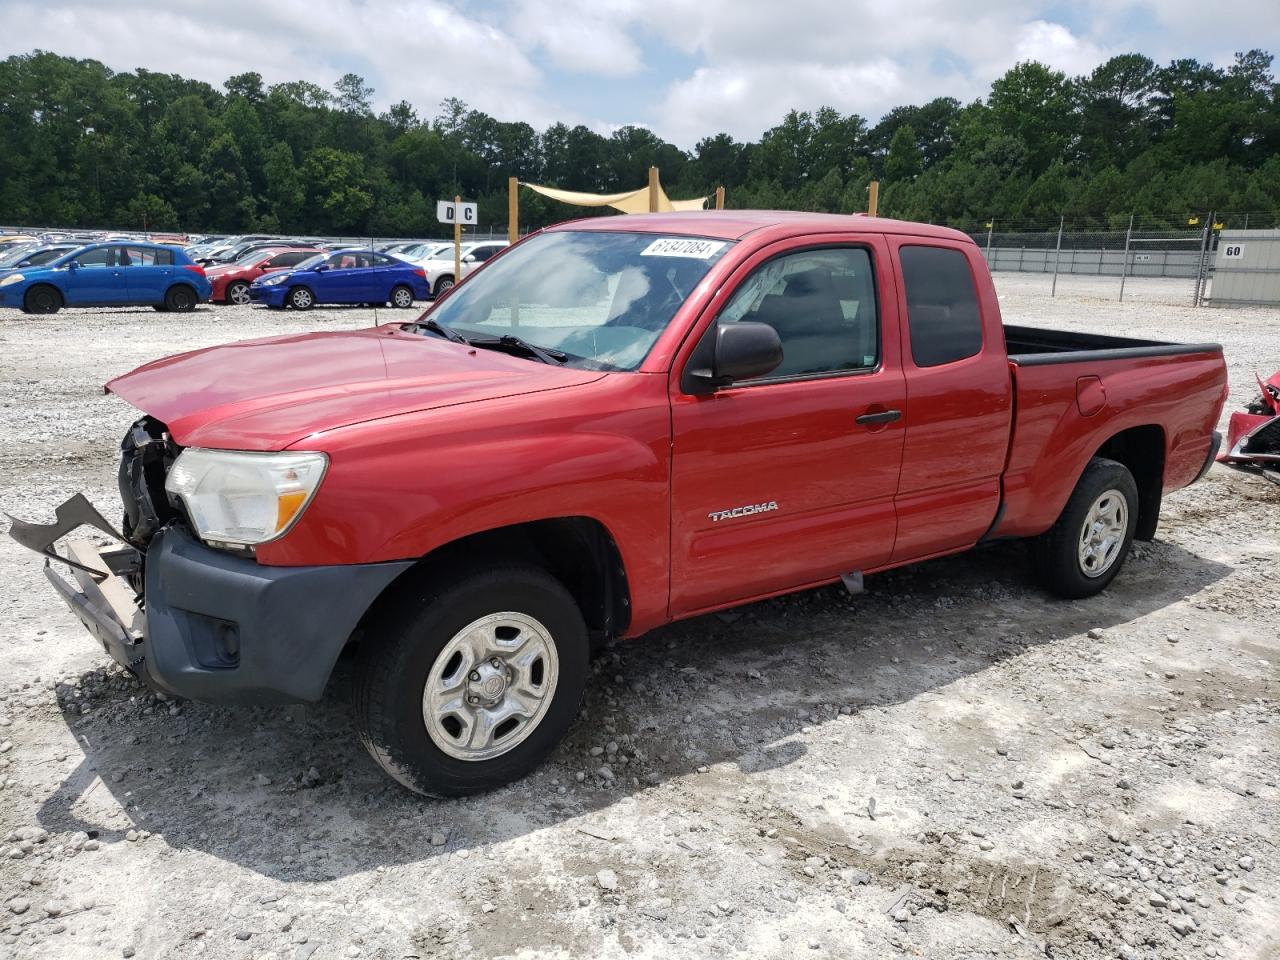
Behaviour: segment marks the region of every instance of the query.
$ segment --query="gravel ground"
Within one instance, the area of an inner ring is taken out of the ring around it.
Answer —
[[[321,704],[277,709],[236,709],[159,701],[113,667],[48,590],[36,559],[0,539],[0,657],[0,956],[30,958],[622,957],[1275,957],[1280,950],[1280,774],[1277,701],[1280,487],[1216,466],[1203,483],[1168,498],[1157,541],[1139,546],[1113,588],[1088,602],[1053,602],[1029,582],[1021,548],[1013,543],[870,578],[861,597],[826,588],[676,625],[610,649],[596,662],[582,719],[549,764],[517,786],[467,801],[423,801],[390,784],[350,732],[345,664]],[[0,316],[0,509],[36,520],[77,490],[113,510],[116,442],[134,413],[98,385],[157,355],[245,337],[373,323],[367,309],[285,313],[219,307],[176,318],[147,311],[67,311],[52,317]],[[1251,375],[1280,368],[1280,310],[1221,311],[1158,304],[1167,288],[1131,281],[1124,305],[1093,299],[1079,286],[1050,302],[1037,276],[997,277],[1009,321],[1226,345],[1235,408],[1256,392]]]

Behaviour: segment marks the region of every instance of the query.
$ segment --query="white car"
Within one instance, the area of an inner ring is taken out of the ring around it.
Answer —
[[[453,286],[455,282],[455,268],[453,244],[449,243],[429,252],[428,258],[414,261],[423,268],[433,296],[438,296]],[[470,272],[509,245],[508,241],[468,241],[461,244],[461,275],[464,279]]]

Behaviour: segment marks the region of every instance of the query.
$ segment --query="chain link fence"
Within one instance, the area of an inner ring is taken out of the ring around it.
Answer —
[[[1009,273],[1025,275],[1014,282],[1021,292],[1073,298],[1147,302],[1194,306],[1201,302],[1211,265],[1215,240],[1215,222],[1209,217],[1196,217],[1183,228],[1171,228],[1165,224],[1134,220],[1118,229],[1063,217],[1056,225],[1014,225],[1012,230],[993,220],[982,229],[966,231],[982,249],[997,282]]]

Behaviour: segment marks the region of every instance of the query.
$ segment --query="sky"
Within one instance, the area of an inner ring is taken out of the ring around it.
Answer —
[[[434,116],[441,100],[453,96],[501,120],[524,120],[540,130],[556,121],[585,124],[605,134],[625,124],[644,125],[685,149],[719,131],[754,140],[792,108],[812,110],[825,105],[875,121],[892,107],[948,95],[967,102],[987,94],[991,82],[1020,60],[1037,59],[1072,75],[1083,74],[1116,53],[1142,52],[1160,63],[1185,56],[1226,66],[1236,51],[1259,46],[1280,56],[1280,0],[1152,0],[878,0],[269,0],[226,0],[121,6],[93,0],[0,0],[0,57],[39,49],[100,61],[120,72],[140,66],[218,84],[238,72],[258,71],[268,83],[305,79],[329,88],[345,72],[359,73],[375,90],[375,109],[407,99],[424,119]]]

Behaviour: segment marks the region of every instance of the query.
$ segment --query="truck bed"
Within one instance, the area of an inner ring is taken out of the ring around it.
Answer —
[[[1139,518],[1140,530],[1149,539],[1162,492],[1190,484],[1202,470],[1211,451],[1213,427],[1225,395],[1225,371],[1220,344],[1183,344],[1105,335],[1006,325],[1004,329],[1014,396],[1014,415],[1003,489],[1003,513],[995,530],[1002,536],[1034,536],[1053,524],[1089,459],[1104,449],[1126,457],[1153,510]]]
[[[1206,353],[1221,353],[1221,345],[1212,343],[1188,344],[1012,325],[1005,324],[1004,329],[1009,360],[1019,366],[1029,366]]]

